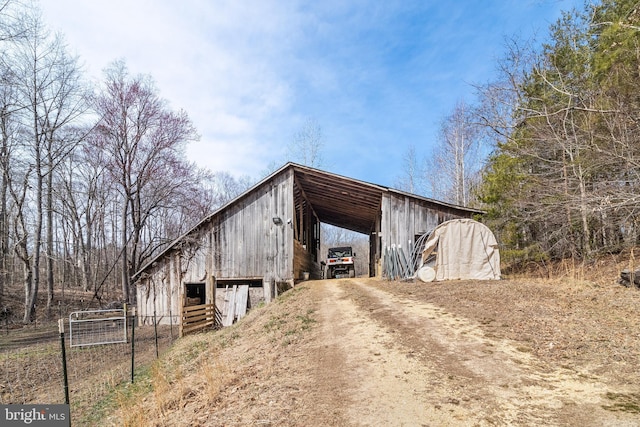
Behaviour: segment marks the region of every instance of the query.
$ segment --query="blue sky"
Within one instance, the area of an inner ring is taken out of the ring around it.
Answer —
[[[306,120],[312,119],[323,129],[325,150],[325,170],[370,182],[392,186],[401,173],[403,156],[411,144],[417,147],[419,155],[429,155],[436,141],[440,120],[451,111],[457,101],[474,102],[474,85],[492,80],[498,58],[503,54],[505,37],[546,36],[548,28],[564,11],[583,4],[581,0],[526,0],[322,1],[268,0],[245,1],[191,0],[40,0],[44,19],[51,29],[64,33],[71,52],[79,55],[89,77],[99,80],[103,69],[115,59],[124,59],[132,73],[151,74],[161,94],[173,109],[185,109],[202,137],[188,148],[189,159],[211,170],[258,177],[268,166],[285,161],[286,148]]]

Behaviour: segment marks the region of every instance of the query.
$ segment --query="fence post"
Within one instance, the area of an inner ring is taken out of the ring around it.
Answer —
[[[156,358],[159,358],[158,339],[157,320],[156,311],[154,308],[154,328],[155,340]]]
[[[133,385],[134,381],[134,369],[135,363],[134,363],[135,341],[135,334],[136,312],[136,307],[132,307],[132,313],[131,344],[131,382]]]
[[[68,380],[68,376],[66,358],[65,342],[64,337],[64,319],[60,318],[58,322],[60,336],[62,355],[63,374],[64,382],[64,386],[65,402],[67,405],[70,404],[69,393]]]
[[[170,325],[170,332],[171,342],[173,342],[173,320],[172,311],[170,307],[169,311]]]

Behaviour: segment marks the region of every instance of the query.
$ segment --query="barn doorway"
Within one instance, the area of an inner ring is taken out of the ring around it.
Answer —
[[[206,287],[205,283],[185,283],[185,306],[201,305],[206,303]]]
[[[355,276],[368,277],[371,275],[370,254],[370,238],[365,234],[360,233],[343,228],[323,223],[321,227],[322,236],[321,241],[321,260],[324,265],[326,263],[329,249],[335,247],[351,247],[354,254]],[[329,277],[326,275],[326,264],[323,268],[325,271],[324,277]]]

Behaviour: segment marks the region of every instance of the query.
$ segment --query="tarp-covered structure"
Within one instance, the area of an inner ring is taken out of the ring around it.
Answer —
[[[500,280],[500,257],[497,242],[494,235],[488,227],[481,223],[471,219],[455,219],[442,223],[433,230],[426,241],[422,254],[422,261],[423,265],[418,272],[418,277],[424,281],[459,280],[475,279],[480,280]]]

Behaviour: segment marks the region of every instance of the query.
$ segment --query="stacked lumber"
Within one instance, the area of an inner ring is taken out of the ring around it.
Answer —
[[[625,287],[629,287],[633,285],[640,288],[640,269],[633,271],[626,269],[621,271],[620,278],[618,282]]]

